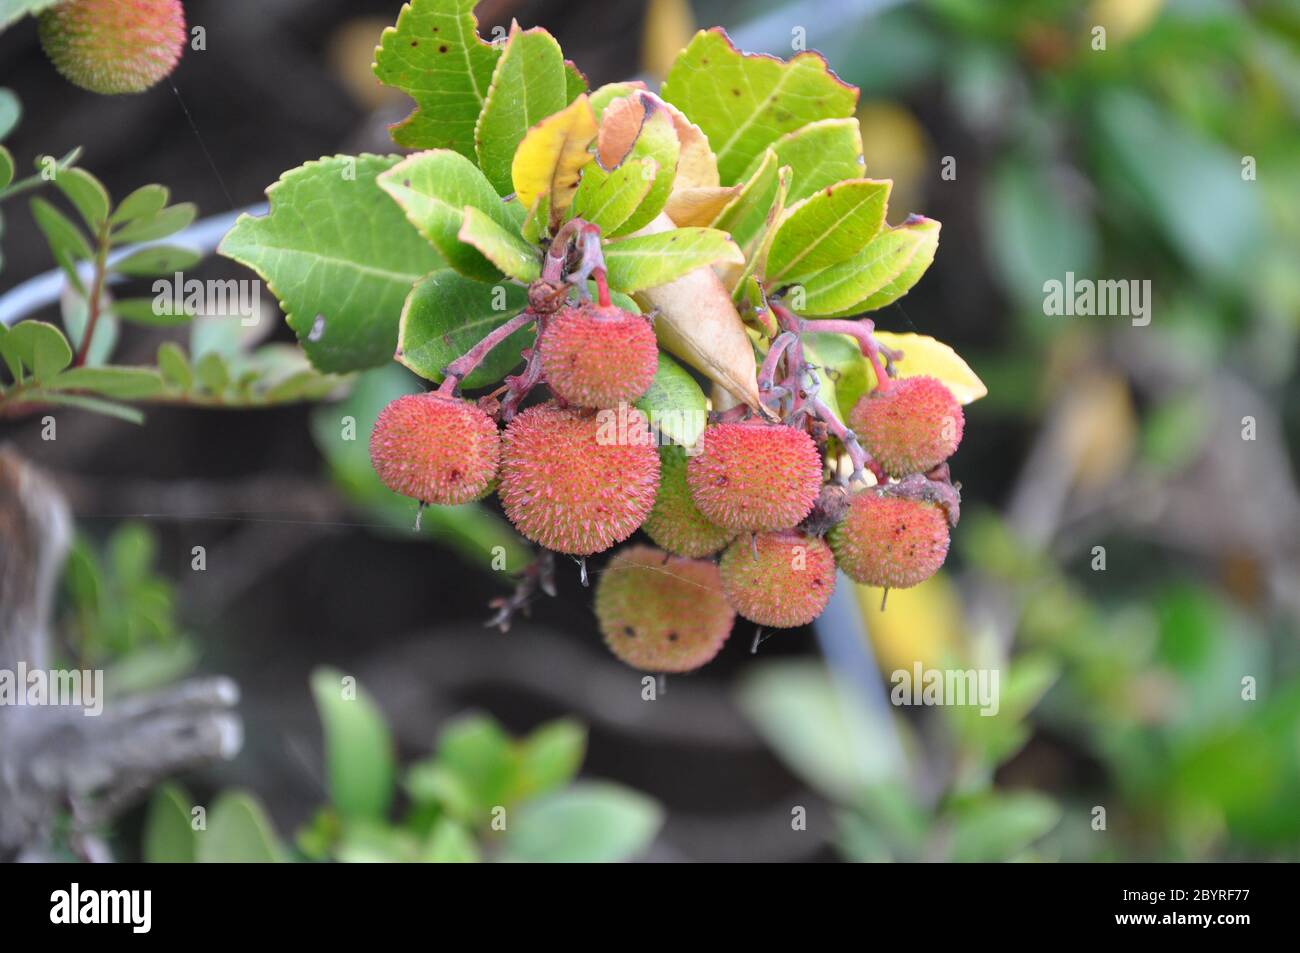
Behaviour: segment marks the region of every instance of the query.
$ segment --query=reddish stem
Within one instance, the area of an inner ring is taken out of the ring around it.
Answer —
[[[445,378],[438,390],[439,395],[453,396],[461,381],[471,373],[486,357],[491,350],[516,331],[538,319],[537,313],[526,308],[523,312],[496,328],[466,353],[449,364],[444,370]]]
[[[106,273],[106,262],[109,245],[108,238],[108,223],[105,222],[98,237],[98,246],[94,266],[94,274],[87,304],[88,314],[83,336],[73,362],[74,367],[85,365],[101,311],[101,301]]]

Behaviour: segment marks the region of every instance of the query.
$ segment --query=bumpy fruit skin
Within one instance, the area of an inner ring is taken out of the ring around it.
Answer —
[[[704,517],[719,527],[736,532],[765,532],[792,528],[810,513],[821,487],[822,465],[820,456],[809,434],[792,427],[751,421],[712,425],[704,431],[702,452],[688,460],[687,480],[692,498]]]
[[[179,59],[186,41],[185,16],[180,0],[66,0],[40,14],[38,31],[43,48],[59,72],[72,83],[90,91],[103,94],[137,93],[146,90],[171,73]]]
[[[964,415],[960,404],[944,384],[932,377],[917,376],[894,381],[888,390],[871,392],[861,397],[851,412],[848,422],[865,448],[891,477],[927,472],[950,457],[960,444],[964,427]]]
[[[720,567],[725,597],[740,615],[762,626],[791,627],[808,624],[818,617],[826,607],[835,586],[836,571],[833,553],[824,540],[791,531],[740,537],[730,545],[721,558]]]
[[[932,576],[944,563],[949,545],[949,523],[944,509],[936,504],[917,500],[883,495],[871,489],[855,495],[846,518],[830,532],[828,537],[839,566],[849,577],[862,584],[886,588],[906,588],[917,585]]]
[[[383,483],[395,492],[428,504],[453,505],[474,501],[486,495],[497,472],[500,450],[500,437],[495,422],[478,407],[465,401],[431,394],[405,395],[389,403],[379,414],[370,437],[371,464]]]
[[[580,556],[596,554],[629,537],[644,521],[653,506],[659,482],[659,457],[642,415],[632,413],[617,434],[606,434],[594,412],[562,407],[552,402],[524,410],[509,424],[504,435],[499,495],[508,518],[525,537],[555,551]]]
[[[688,458],[684,449],[677,445],[666,445],[660,448],[661,471],[660,484],[654,507],[641,528],[657,545],[678,556],[698,558],[719,552],[736,534],[714,525],[700,511],[691,497],[686,478]]]
[[[646,318],[615,307],[601,307],[593,302],[563,309],[554,317],[542,335],[539,345],[542,368],[547,382],[554,394],[569,403],[584,407],[608,408],[638,400],[650,386],[657,368],[658,354],[654,332]]]
[[[680,673],[695,670],[714,658],[723,646],[733,626],[735,614],[723,595],[718,566],[708,561],[675,557],[648,546],[631,546],[616,553],[598,579],[593,605],[606,643],[616,656],[634,668],[650,672]]]

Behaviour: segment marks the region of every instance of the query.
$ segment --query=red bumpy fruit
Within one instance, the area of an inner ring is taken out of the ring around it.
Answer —
[[[760,532],[794,528],[811,510],[821,488],[822,464],[817,448],[808,434],[791,426],[749,422],[715,424],[704,431],[702,452],[688,460],[687,479],[691,496],[705,518],[715,525],[734,532]]]
[[[395,492],[428,504],[453,505],[477,500],[486,494],[497,471],[500,447],[499,431],[491,418],[478,407],[465,401],[432,394],[404,395],[391,402],[379,413],[370,438],[371,464],[384,484]]]
[[[946,511],[940,506],[926,501],[883,495],[873,489],[854,495],[847,517],[829,533],[829,539],[839,566],[849,577],[862,584],[886,588],[906,588],[916,585],[933,575],[944,563],[949,545],[949,524]]]
[[[605,429],[596,413],[549,403],[524,410],[505,429],[499,494],[507,516],[525,537],[551,550],[581,556],[595,554],[630,536],[642,523],[653,506],[659,480],[659,458],[643,416],[636,412],[629,414],[624,427]]]
[[[698,669],[717,655],[732,629],[735,613],[723,596],[719,568],[710,561],[673,557],[663,551],[646,546],[633,546],[620,551],[609,561],[596,586],[594,606],[604,639],[613,653],[630,666],[644,671],[680,673]]]
[[[742,536],[731,544],[721,557],[720,568],[726,598],[739,614],[761,626],[792,627],[810,623],[820,615],[828,603],[835,586],[836,574],[835,562],[831,550],[824,540],[791,531],[761,534],[755,537]]]
[[[892,381],[887,389],[870,392],[858,400],[847,421],[865,448],[891,477],[927,472],[950,457],[961,441],[964,425],[964,415],[960,404],[946,386],[933,377],[918,376]]]
[[[77,86],[102,94],[137,93],[149,88],[172,72],[179,59],[186,40],[185,16],[180,0],[64,0],[40,15],[38,29],[42,47],[60,73]]]
[[[549,322],[539,343],[541,365],[547,382],[556,396],[569,403],[584,407],[607,408],[638,400],[649,387],[657,369],[658,353],[655,335],[646,318],[614,306],[602,307],[592,301],[579,306],[564,308]]]

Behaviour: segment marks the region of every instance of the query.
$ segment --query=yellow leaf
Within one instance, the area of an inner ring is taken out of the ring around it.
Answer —
[[[944,383],[961,404],[969,404],[987,394],[987,388],[965,361],[949,346],[929,336],[910,333],[896,333],[876,331],[875,336],[885,347],[903,352],[903,358],[895,364],[899,377],[931,376]],[[874,374],[871,378],[870,388],[875,386]]]
[[[673,221],[681,227],[696,226],[707,226],[716,218],[718,214],[738,193],[743,186],[738,184],[730,187],[721,186],[674,189],[669,198],[665,211]]]
[[[882,612],[882,589],[856,584],[855,594],[882,673],[886,676],[899,669],[911,672],[915,663],[920,662],[924,668],[942,668],[950,657],[959,657],[963,638],[963,623],[961,602],[955,587],[944,573],[940,572],[914,587],[890,590]]]
[[[650,0],[646,10],[644,30],[642,40],[642,67],[651,76],[663,78],[679,53],[690,41],[695,31],[693,14],[688,0]]]
[[[518,147],[512,163],[511,174],[516,193],[522,206],[529,209],[541,195],[549,195],[551,215],[555,215],[567,208],[578,185],[580,170],[594,157],[587,151],[597,132],[597,123],[587,97],[584,93],[563,110],[548,117],[531,127]]]

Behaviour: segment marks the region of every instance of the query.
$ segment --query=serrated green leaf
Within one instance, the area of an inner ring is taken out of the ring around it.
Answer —
[[[392,739],[382,714],[367,692],[353,681],[345,691],[343,673],[327,668],[318,668],[311,675],[312,693],[321,719],[325,743],[325,756],[331,801],[343,818],[365,818],[379,820],[385,816],[394,794],[395,760]]]
[[[563,56],[559,45],[551,34],[540,27],[524,31],[514,24],[498,61],[475,128],[474,139],[480,167],[488,180],[500,195],[512,193],[511,166],[516,149],[530,128],[543,119],[565,108],[567,104],[567,83]]]
[[[774,151],[766,150],[762,155],[754,171],[745,182],[739,194],[719,213],[712,226],[728,232],[748,256],[761,236],[775,221],[774,215],[780,214],[777,204],[780,179],[780,166]]]
[[[73,357],[73,352],[63,332],[53,325],[45,322],[29,320],[21,322],[11,328],[6,338],[6,348],[18,357],[38,382],[47,381],[69,366]]]
[[[786,134],[773,142],[769,148],[776,154],[778,166],[789,166],[792,170],[789,202],[794,203],[808,197],[820,189],[843,180],[862,177],[865,167],[861,134],[857,117],[829,119],[814,122]],[[750,164],[743,179],[748,181],[764,160],[759,155]]]
[[[475,160],[474,131],[502,50],[479,39],[473,10],[478,0],[413,0],[402,7],[395,26],[384,30],[375,58],[374,73],[382,83],[403,90],[417,102],[413,113],[390,130],[397,144],[412,149],[447,148]]]
[[[606,243],[603,247],[610,287],[628,294],[671,282],[695,269],[716,263],[744,264],[741,251],[725,232],[709,228],[692,227],[621,239]]]
[[[614,231],[620,235],[632,233],[646,226],[664,209],[672,192],[681,151],[681,145],[670,114],[663,107],[655,108],[651,99],[624,100],[616,108],[640,109],[646,111],[638,133],[625,156],[618,160],[619,164],[636,159],[652,159],[655,164],[655,178],[645,197],[629,217]],[[589,169],[599,167],[592,164]]]
[[[192,267],[200,261],[203,256],[198,252],[187,247],[159,244],[140,249],[113,263],[110,267],[110,271],[133,277],[147,277],[164,274],[172,274]]]
[[[92,233],[98,233],[108,216],[111,202],[107,191],[97,178],[80,168],[71,168],[57,172],[54,180],[57,187],[64,194],[77,210]]]
[[[657,163],[651,158],[626,160],[611,173],[605,173],[597,167],[589,165],[584,173],[574,198],[573,210],[575,215],[600,228],[603,235],[612,236],[642,203],[654,184],[657,173]]]
[[[146,816],[143,837],[142,860],[147,863],[192,863],[196,861],[197,847],[196,833],[191,826],[191,800],[181,787],[173,784],[164,784],[155,791]]]
[[[189,390],[193,383],[193,372],[183,348],[174,342],[164,342],[158,347],[157,358],[160,373],[167,384],[183,392]]]
[[[407,158],[377,177],[378,184],[400,207],[411,224],[436,247],[448,264],[467,277],[491,282],[500,276],[500,271],[476,249],[462,242],[459,237],[466,205],[477,208],[506,230],[517,227],[507,209],[482,173],[467,158],[449,150],[431,150]]]
[[[828,186],[787,211],[778,226],[766,258],[764,277],[770,288],[789,283],[804,275],[815,274],[851,257],[863,249],[884,225],[888,197],[892,184],[889,180],[856,179]]]
[[[198,211],[196,205],[187,202],[167,207],[151,215],[139,217],[120,226],[111,236],[113,244],[117,245],[155,241],[169,236],[189,226],[194,220]]]
[[[504,282],[494,286],[472,281],[449,269],[443,269],[428,276],[413,288],[404,308],[400,326],[397,360],[420,376],[435,382],[443,380],[443,369],[493,330],[521,312],[527,304],[526,289]],[[530,326],[515,332],[491,351],[480,365],[462,382],[464,387],[472,389],[495,383],[521,362],[520,351],[532,343],[535,332]]]
[[[903,296],[920,278],[933,260],[939,239],[940,223],[923,217],[916,217],[897,227],[885,229],[854,257],[804,279],[801,284],[803,296],[800,312],[806,316],[846,316],[880,308]]]
[[[244,791],[233,791],[222,794],[209,812],[207,829],[198,833],[197,861],[203,863],[260,863],[277,862],[282,859],[283,850],[279,844],[272,825],[264,810],[254,796]]]
[[[702,434],[707,421],[708,404],[706,396],[694,377],[666,354],[660,350],[656,373],[648,390],[634,405],[647,416],[651,425],[675,442],[686,447],[694,446]]]
[[[460,241],[474,247],[506,275],[524,283],[530,283],[540,277],[541,267],[539,248],[525,241],[516,230],[504,228],[485,213],[472,206],[466,206],[463,211],[464,217],[458,236]]]
[[[786,63],[771,57],[741,54],[721,28],[698,32],[672,65],[660,91],[664,99],[677,106],[704,131],[717,157],[721,183],[726,186],[741,180],[751,162],[782,135],[819,120],[852,116],[859,91],[839,81],[818,53],[799,52]]]
[[[504,860],[518,862],[562,862],[595,863],[625,861],[642,853],[655,837],[662,823],[663,811],[657,803],[644,795],[618,785],[602,782],[586,782],[521,806],[513,814],[501,856]]]
[[[109,217],[110,225],[116,226],[141,218],[154,216],[166,206],[170,193],[165,186],[157,184],[148,184],[138,188],[126,196]]]
[[[52,390],[82,390],[91,391],[106,397],[121,399],[140,399],[154,396],[162,390],[162,379],[154,369],[119,366],[84,366],[67,369],[45,382],[45,387]]]
[[[399,157],[339,156],[307,164],[285,174],[268,192],[272,211],[264,217],[241,216],[219,246],[219,252],[257,271],[275,294],[313,364],[323,371],[345,371],[382,364],[392,358],[402,305],[413,284],[441,264],[436,251],[408,223],[401,209],[384,195],[375,183],[378,174],[395,166]]]

